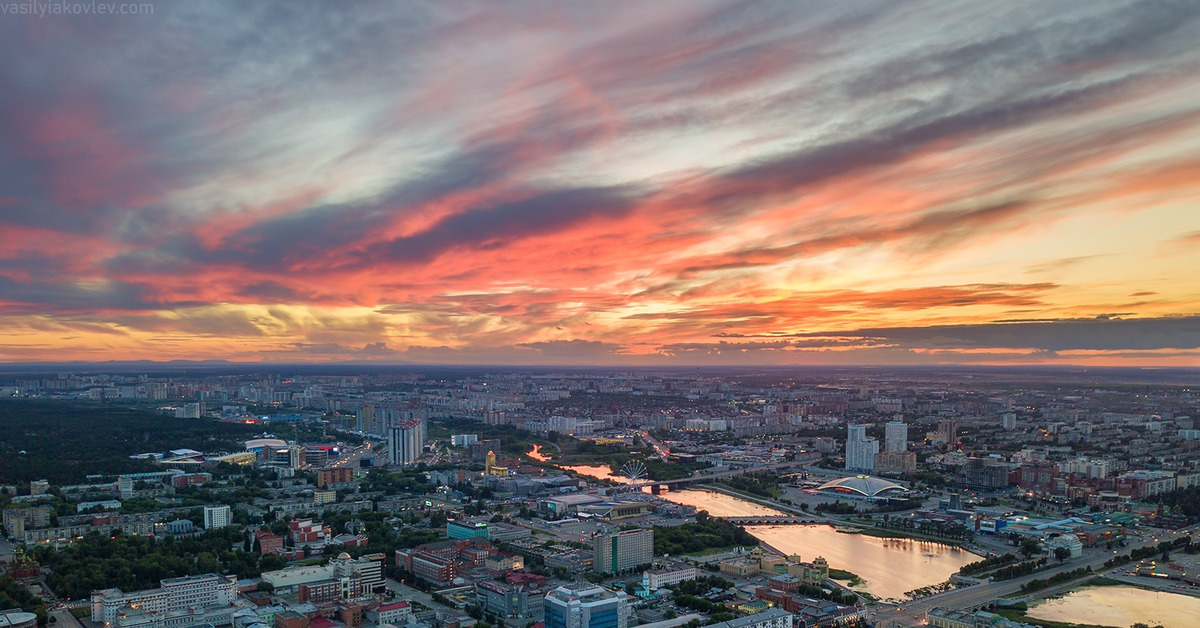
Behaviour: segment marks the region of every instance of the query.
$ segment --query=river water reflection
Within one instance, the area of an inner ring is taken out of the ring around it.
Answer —
[[[663,499],[679,504],[696,507],[697,510],[706,510],[711,516],[720,517],[765,516],[785,515],[783,512],[734,497],[710,491],[698,490],[682,490],[684,491],[665,492],[660,495]]]
[[[819,555],[824,557],[832,568],[854,572],[866,582],[864,590],[878,597],[900,599],[911,590],[944,582],[963,565],[979,560],[980,556],[950,545],[909,539],[894,539],[842,533],[827,525],[781,525],[777,526],[746,526],[747,532],[784,554],[799,554],[802,560],[811,561]],[[686,490],[677,492],[663,493],[660,497],[676,503],[694,506],[713,515],[726,517],[783,514],[778,511],[725,495],[708,491]]]
[[[548,455],[541,453],[541,444],[532,444],[532,448],[526,455],[532,459],[537,461],[544,462],[548,461],[552,458]]]
[[[1026,615],[1033,619],[1105,626],[1126,627],[1138,622],[1153,626],[1161,624],[1165,628],[1194,628],[1200,625],[1200,599],[1180,594],[1151,591],[1125,586],[1110,586],[1080,589],[1072,592],[1063,597],[1042,602],[1030,608]]]
[[[609,480],[620,483],[630,483],[629,479],[622,476],[616,476],[612,475],[611,470],[608,466],[600,465],[559,465],[560,469],[573,471],[579,474],[603,480]]]

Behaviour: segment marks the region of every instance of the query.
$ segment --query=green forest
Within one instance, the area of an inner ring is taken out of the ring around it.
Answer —
[[[130,455],[143,452],[163,452],[171,449],[190,448],[202,451],[241,450],[241,442],[261,432],[261,427],[202,419],[178,419],[158,411],[110,405],[55,401],[14,399],[0,401],[0,484],[27,485],[31,480],[46,479],[53,485],[83,483],[89,474],[118,474],[161,469],[148,462],[130,459]]]
[[[81,540],[57,550],[47,546],[38,546],[32,550],[32,556],[44,567],[49,567],[53,572],[46,577],[47,584],[59,595],[74,599],[88,596],[93,590],[114,587],[129,591],[156,587],[161,579],[214,572],[235,574],[240,578],[258,576],[261,572],[282,568],[288,561],[280,556],[262,556],[244,551],[243,530],[239,526],[210,531],[196,538],[167,537],[157,541],[148,537],[117,534],[112,538],[93,533]]]
[[[1183,516],[1188,524],[1194,523],[1200,519],[1200,487],[1190,487],[1154,496],[1148,497],[1147,501],[1160,503],[1169,507],[1171,513]]]

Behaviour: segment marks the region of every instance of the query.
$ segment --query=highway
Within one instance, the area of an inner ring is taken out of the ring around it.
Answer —
[[[371,444],[369,441],[359,446],[348,450],[342,451],[340,457],[329,466],[333,468],[346,467],[358,468],[359,464],[359,460],[371,453]]]
[[[873,618],[874,625],[881,628],[892,628],[898,626],[916,626],[925,624],[925,615],[931,608],[967,609],[984,605],[995,599],[1019,592],[1021,585],[1035,579],[1045,579],[1060,572],[1090,567],[1100,575],[1105,561],[1113,557],[1113,553],[1092,551],[1092,555],[1073,560],[1047,570],[1013,579],[952,590],[894,606],[890,605],[877,612]],[[1179,535],[1190,533],[1197,525],[1174,532],[1161,532],[1158,539],[1146,537],[1121,549],[1119,553],[1124,554],[1142,547],[1156,545],[1159,540],[1169,540]],[[1041,598],[1059,586],[1032,594],[1030,598]],[[1071,583],[1067,583],[1060,588],[1067,588]]]

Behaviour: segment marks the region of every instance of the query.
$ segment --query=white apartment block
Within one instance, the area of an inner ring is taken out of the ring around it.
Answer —
[[[227,505],[221,505],[219,506],[205,506],[204,511],[204,527],[208,530],[222,528],[231,524],[231,508]]]
[[[192,613],[197,614],[204,609],[226,607],[236,598],[236,582],[231,578],[216,574],[199,575],[160,580],[160,588],[126,593],[115,588],[93,591],[91,598],[93,622],[110,625],[127,615],[137,615],[140,619],[136,624],[148,626],[170,626],[177,617]]]

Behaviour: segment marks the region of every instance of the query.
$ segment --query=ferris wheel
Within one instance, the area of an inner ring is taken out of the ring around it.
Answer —
[[[647,472],[645,465],[636,460],[630,460],[623,465],[621,469],[621,475],[625,477],[631,484],[636,483],[646,478]]]

